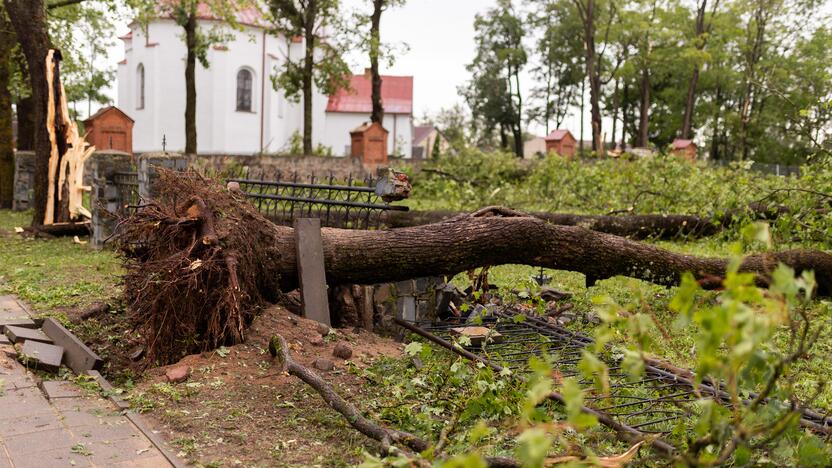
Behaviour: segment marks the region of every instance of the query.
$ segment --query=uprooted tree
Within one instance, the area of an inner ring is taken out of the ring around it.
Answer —
[[[171,362],[188,353],[241,342],[259,307],[298,287],[294,229],[273,224],[261,216],[241,192],[229,190],[192,172],[183,174],[163,172],[157,186],[159,197],[120,221],[116,239],[126,261],[125,292],[133,319],[147,338],[147,357],[152,361]],[[452,274],[487,265],[522,264],[585,273],[588,284],[620,274],[664,285],[676,285],[684,272],[691,272],[705,287],[718,288],[729,264],[727,259],[698,257],[671,252],[654,246],[575,226],[554,225],[537,218],[503,208],[493,207],[432,224],[382,231],[322,229],[327,284],[371,284],[439,274]],[[770,274],[781,261],[799,272],[814,270],[820,295],[832,294],[832,255],[812,250],[790,250],[781,252],[750,255],[743,260],[740,270],[757,273],[757,283],[766,285]]]

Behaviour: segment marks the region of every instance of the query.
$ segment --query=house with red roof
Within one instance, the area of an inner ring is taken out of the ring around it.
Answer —
[[[370,120],[372,109],[370,70],[365,70],[364,74],[350,76],[350,88],[341,90],[329,97],[325,112],[324,144],[332,149],[334,155],[349,155],[351,144],[350,133]],[[388,155],[406,158],[412,158],[413,126],[413,76],[403,76],[381,75],[382,83],[381,91],[384,114],[382,125],[388,132]]]

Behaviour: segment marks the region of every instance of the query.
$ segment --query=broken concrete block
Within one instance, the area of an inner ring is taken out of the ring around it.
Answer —
[[[35,341],[48,344],[52,344],[53,342],[46,334],[39,330],[9,325],[5,327],[5,334],[12,343],[18,344],[25,341]]]
[[[329,334],[331,330],[330,326],[326,324],[318,322],[316,326],[316,328],[318,332],[321,336],[325,336]]]
[[[4,335],[0,335],[0,346],[5,345],[10,345],[11,343],[11,341]]]
[[[76,373],[80,374],[88,370],[95,369],[99,369],[103,363],[102,359],[62,325],[58,321],[53,318],[46,318],[43,324],[43,331],[55,344],[64,348],[65,352],[64,357],[66,365]]]
[[[4,332],[6,326],[16,326],[26,328],[37,328],[35,321],[30,318],[26,317],[27,318],[0,318],[0,332]]]
[[[64,352],[62,347],[40,342],[33,340],[26,340],[21,350],[20,355],[25,361],[27,366],[50,372],[56,372],[59,370]]]
[[[464,327],[457,327],[450,330],[453,335],[460,337],[465,336],[470,340],[472,346],[479,346],[484,343],[499,343],[503,340],[503,336],[497,331],[488,327],[478,326],[468,326]]]

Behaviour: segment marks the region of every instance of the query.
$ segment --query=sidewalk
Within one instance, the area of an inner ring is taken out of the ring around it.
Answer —
[[[0,345],[0,468],[35,468],[100,466],[135,467],[168,467],[172,466],[148,438],[106,398],[86,394],[72,382],[60,381],[45,381],[39,386],[35,376],[13,358],[14,350],[10,345]]]

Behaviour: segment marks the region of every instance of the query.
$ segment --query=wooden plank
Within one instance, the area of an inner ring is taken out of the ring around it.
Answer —
[[[301,218],[294,221],[297,251],[298,272],[302,301],[302,310],[305,317],[331,326],[325,271],[320,219],[314,218]]]
[[[99,369],[103,363],[102,359],[62,325],[58,321],[53,318],[44,319],[43,328],[44,333],[58,345],[65,349],[64,360],[65,364],[76,373],[80,374],[93,369]]]

